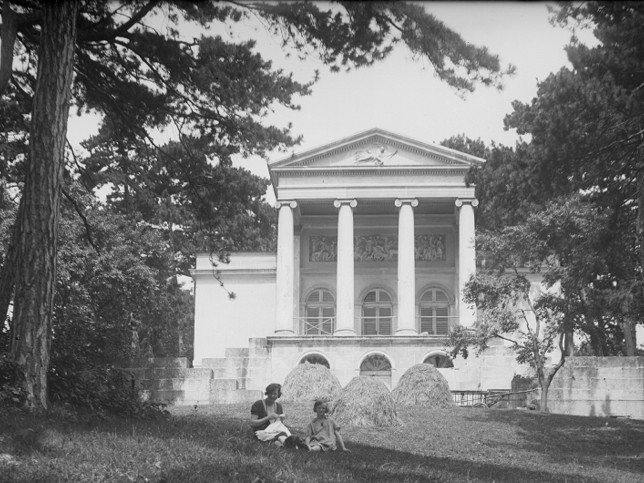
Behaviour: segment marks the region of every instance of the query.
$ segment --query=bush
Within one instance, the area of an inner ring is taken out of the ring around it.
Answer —
[[[18,365],[13,362],[5,355],[0,355],[0,407],[13,406],[17,407],[21,406],[26,402],[27,394],[24,388],[24,376]]]
[[[49,389],[53,402],[67,403],[79,409],[87,408],[101,415],[111,414],[139,418],[153,418],[162,417],[168,414],[164,405],[141,400],[140,396],[133,386],[131,376],[124,370],[112,367],[95,367],[76,372],[68,372],[60,373],[54,370],[49,372]]]

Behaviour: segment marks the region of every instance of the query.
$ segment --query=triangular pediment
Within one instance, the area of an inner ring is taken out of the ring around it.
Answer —
[[[467,169],[473,165],[484,163],[483,159],[441,146],[419,142],[381,129],[372,129],[337,141],[269,164],[269,170],[274,171],[308,169],[315,168],[320,169],[367,168],[371,167],[375,169],[383,167],[400,168],[445,167]]]

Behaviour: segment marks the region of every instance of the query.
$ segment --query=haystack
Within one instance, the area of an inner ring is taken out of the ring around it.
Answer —
[[[340,393],[342,388],[336,376],[325,366],[318,364],[312,364],[304,362],[293,369],[287,376],[282,386],[282,395],[281,400],[291,402],[312,402],[319,399],[329,401],[335,399]]]
[[[348,425],[367,427],[388,427],[400,424],[397,414],[395,404],[390,392],[384,383],[374,378],[365,376],[358,376],[353,379],[344,387],[340,396],[334,404],[333,413],[334,418],[341,426]]]
[[[396,403],[401,406],[419,406],[438,409],[449,408],[454,406],[452,397],[448,383],[444,376],[431,364],[420,363],[410,367],[402,376],[392,393],[392,397]]]

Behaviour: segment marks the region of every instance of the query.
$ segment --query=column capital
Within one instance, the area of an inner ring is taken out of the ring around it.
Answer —
[[[413,198],[411,199],[396,199],[394,203],[396,207],[400,208],[401,207],[405,204],[410,204],[413,208],[417,207],[419,203],[417,199]]]
[[[339,208],[344,204],[348,204],[351,208],[355,208],[357,205],[357,200],[355,199],[336,199],[334,202],[334,206],[335,208]]]
[[[274,207],[278,209],[282,207],[283,206],[288,206],[293,209],[294,209],[298,206],[297,201],[293,200],[279,200],[275,202]]]
[[[460,198],[455,200],[455,205],[459,208],[463,206],[465,204],[469,204],[473,207],[475,208],[479,205],[479,201],[475,198],[471,199],[460,199]]]

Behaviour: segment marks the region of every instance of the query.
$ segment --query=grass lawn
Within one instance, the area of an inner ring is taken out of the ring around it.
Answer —
[[[644,478],[644,421],[552,415],[517,410],[453,408],[448,410],[398,409],[402,425],[392,429],[343,428],[344,439],[351,452],[317,453],[282,449],[253,441],[245,421],[249,414],[250,403],[192,408],[173,408],[169,419],[153,421],[78,417],[56,411],[47,416],[34,417],[15,410],[0,410],[0,482],[43,482],[218,482],[327,482],[331,481],[400,482],[643,482]],[[287,422],[298,435],[314,415],[310,405],[285,404]]]

